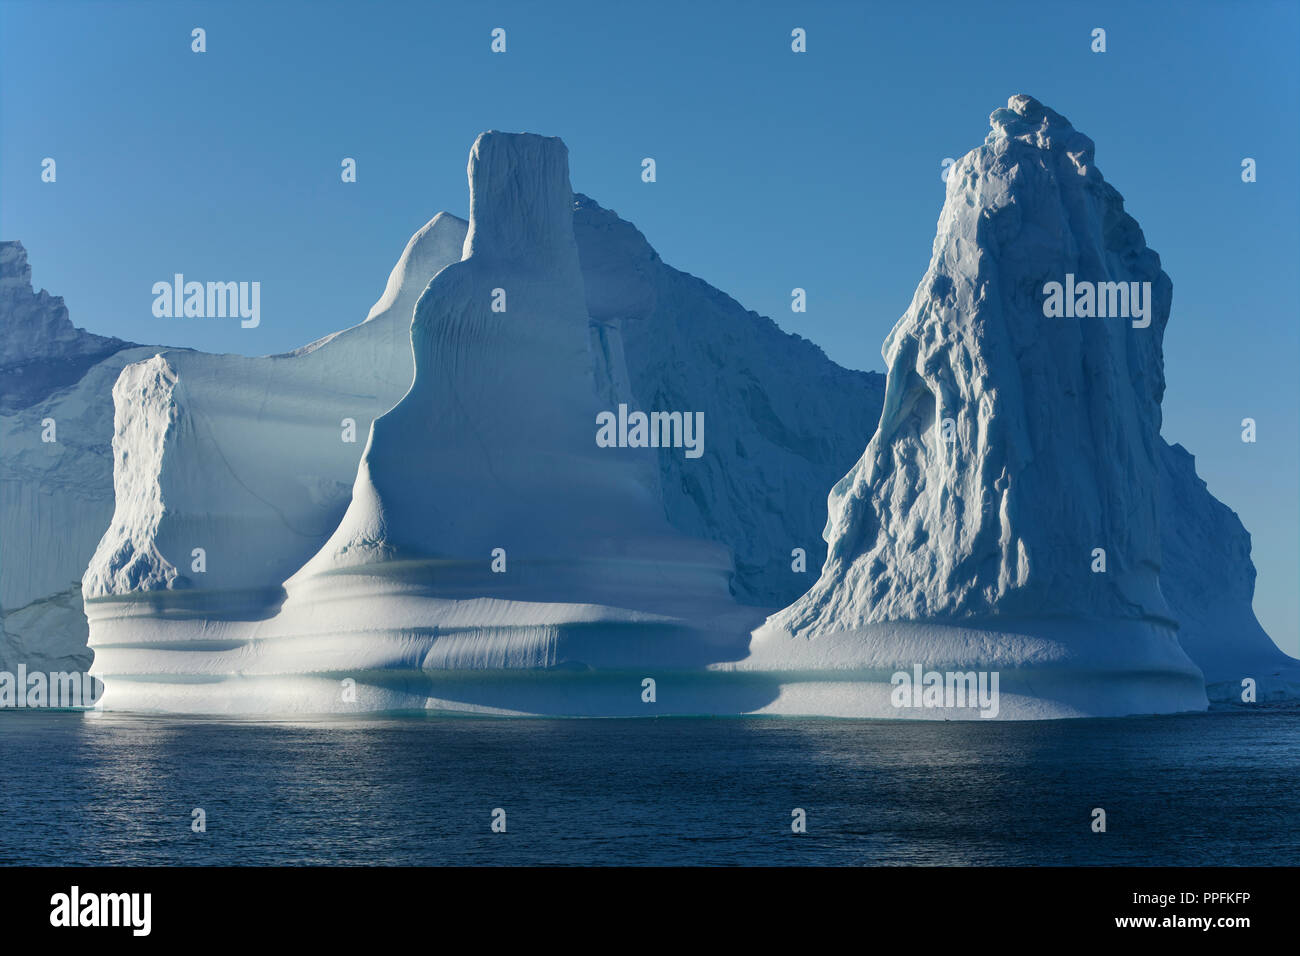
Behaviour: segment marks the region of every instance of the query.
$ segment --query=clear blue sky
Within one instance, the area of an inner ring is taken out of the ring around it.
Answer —
[[[137,341],[257,354],[286,350],[363,319],[409,235],[440,209],[467,215],[466,154],[476,134],[488,128],[559,135],[569,144],[573,185],[637,224],[668,263],[697,275],[819,345],[844,366],[882,370],[879,346],[925,271],[943,194],[939,166],[982,142],[989,112],[1020,91],[1040,98],[1097,141],[1097,165],[1123,195],[1174,282],[1173,314],[1166,336],[1165,436],[1191,449],[1212,491],[1236,509],[1255,538],[1258,616],[1283,649],[1300,654],[1300,291],[1300,65],[1300,16],[1296,2],[1060,3],[572,3],[0,2],[0,237],[27,243],[37,284],[65,297],[77,325]],[[200,279],[260,280],[263,324],[153,318],[151,287],[178,271]],[[808,313],[790,313],[791,287],[808,289]],[[340,183],[342,157],[357,158],[359,183]],[[489,52],[491,28],[507,29],[507,54]],[[790,30],[807,29],[808,53],[790,53]],[[57,159],[58,183],[40,183],[40,160]],[[1243,185],[1239,162],[1255,157],[1260,181]],[[1241,443],[1239,421],[1257,419],[1259,442]],[[657,159],[658,183],[641,183],[640,160]],[[191,53],[190,30],[206,28],[208,53]],[[1092,28],[1107,29],[1107,53],[1090,52]]]

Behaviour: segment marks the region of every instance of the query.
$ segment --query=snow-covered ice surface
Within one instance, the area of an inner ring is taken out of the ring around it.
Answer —
[[[78,449],[86,511],[76,532],[102,538],[83,580],[96,672],[107,680],[106,707],[184,712],[310,712],[432,708],[496,713],[627,714],[767,712],[856,716],[963,717],[974,713],[894,708],[888,679],[896,670],[998,670],[1002,719],[1202,709],[1205,671],[1212,696],[1234,699],[1243,676],[1258,679],[1263,699],[1300,690],[1296,663],[1276,649],[1253,617],[1249,535],[1197,477],[1189,454],[1160,440],[1161,342],[1172,287],[1117,195],[1092,167],[1092,144],[1057,115],[1022,96],[993,115],[994,133],[954,168],[931,267],[885,347],[890,379],[837,367],[817,348],[662,261],[634,226],[570,188],[563,143],[531,134],[483,134],[470,156],[471,224],[441,213],[412,238],[367,322],[285,355],[260,358],[127,348],[96,359],[100,336],[58,346],[91,369],[45,398],[97,411],[114,443]],[[26,501],[77,468],[16,472],[6,447],[2,489],[5,605],[18,576],[11,541],[33,542],[25,594],[79,617],[75,593],[52,580],[82,576],[74,549],[47,556],[24,517]],[[1040,288],[1070,270],[1081,278],[1152,281],[1156,308],[1148,329],[1117,319],[1044,319]],[[624,403],[633,409],[704,413],[704,452],[596,447],[596,413]],[[46,615],[8,648],[86,652]],[[29,443],[39,403],[25,407],[11,428]],[[953,420],[955,442],[938,444],[935,423]],[[1107,549],[1107,573],[1091,573],[1092,548]],[[809,573],[792,571],[792,548],[806,549]],[[104,396],[119,368],[112,423]],[[358,443],[342,441],[343,418],[354,420]],[[643,701],[643,678],[656,680],[656,702]],[[504,549],[505,572],[492,570],[495,548]]]

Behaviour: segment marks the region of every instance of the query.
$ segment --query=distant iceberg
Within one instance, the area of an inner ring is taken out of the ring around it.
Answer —
[[[113,511],[113,463],[108,449],[113,435],[112,386],[124,367],[153,355],[157,350],[75,328],[62,298],[34,288],[27,251],[19,241],[0,242],[0,672],[17,673],[20,665],[32,672],[80,671],[90,666],[92,656],[87,647],[88,628],[82,605],[81,577]]]

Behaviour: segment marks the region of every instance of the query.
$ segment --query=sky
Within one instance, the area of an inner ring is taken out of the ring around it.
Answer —
[[[1300,3],[1057,3],[609,3],[113,2],[0,0],[0,238],[25,242],[37,286],[64,297],[76,325],[133,341],[250,354],[282,352],[363,320],[410,235],[441,209],[467,217],[466,157],[476,135],[487,128],[558,135],[569,145],[572,185],[637,225],[668,264],[697,275],[853,368],[884,371],[879,347],[927,268],[944,189],[941,166],[983,142],[989,113],[1017,92],[1034,95],[1096,141],[1096,165],[1120,192],[1175,285],[1165,343],[1164,437],[1188,447],[1211,491],[1238,512],[1254,540],[1257,616],[1283,650],[1300,655],[1300,248]],[[262,323],[154,317],[152,285],[180,272],[193,279],[260,281]],[[792,288],[807,289],[807,312],[790,311]],[[807,53],[791,52],[791,29],[806,30]],[[342,158],[356,159],[357,182],[341,182]],[[41,182],[43,158],[56,159],[57,182]],[[641,181],[643,158],[656,159],[656,183]],[[1256,160],[1257,182],[1242,183],[1243,158]],[[1240,440],[1245,417],[1257,421],[1257,442]],[[206,53],[191,51],[193,28],[206,30]],[[491,31],[506,30],[506,52],[493,54]],[[1092,52],[1094,28],[1106,30],[1106,52]]]

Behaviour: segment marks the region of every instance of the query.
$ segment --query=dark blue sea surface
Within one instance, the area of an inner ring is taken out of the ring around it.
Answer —
[[[278,864],[633,864],[868,865],[1039,864],[1300,865],[1300,709],[1262,708],[1197,715],[1017,723],[668,718],[577,720],[411,717],[265,722],[23,712],[0,715],[0,863],[129,865]],[[790,831],[794,808],[806,810],[807,833]],[[506,833],[491,832],[493,809],[506,810]],[[1106,810],[1106,833],[1090,829],[1095,807]],[[191,831],[193,809],[206,811],[207,832]]]

